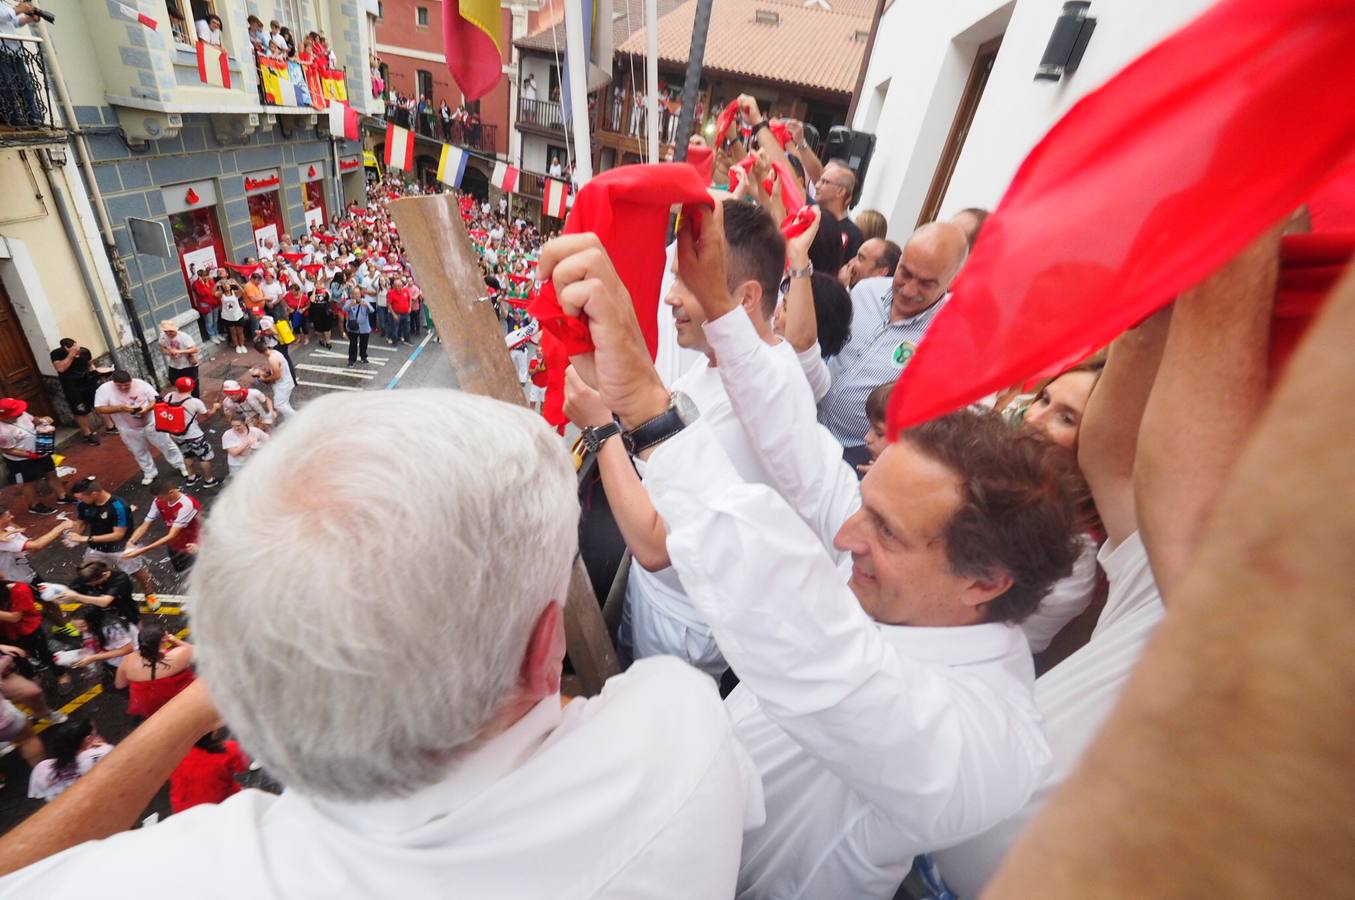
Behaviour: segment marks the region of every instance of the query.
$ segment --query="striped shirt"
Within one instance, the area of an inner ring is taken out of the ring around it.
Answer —
[[[853,314],[850,338],[839,354],[828,361],[828,365],[832,378],[830,389],[818,406],[820,422],[846,447],[861,446],[869,426],[865,408],[867,397],[878,386],[896,381],[949,295],[917,315],[894,322],[890,321],[892,302],[892,276],[862,279],[851,292]]]

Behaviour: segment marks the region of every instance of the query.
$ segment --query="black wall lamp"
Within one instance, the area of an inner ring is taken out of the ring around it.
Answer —
[[[1077,71],[1097,21],[1088,15],[1091,0],[1072,0],[1064,4],[1034,77],[1037,80],[1059,81],[1064,74]]]

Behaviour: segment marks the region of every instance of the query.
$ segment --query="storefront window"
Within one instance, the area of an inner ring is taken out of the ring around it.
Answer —
[[[320,180],[303,183],[303,199],[304,215],[308,228],[313,230],[323,226],[329,219],[325,197],[324,182]]]
[[[272,256],[280,247],[280,236],[284,230],[281,199],[278,191],[264,191],[247,197],[252,229],[260,256]]]
[[[195,271],[203,268],[212,269],[224,264],[227,259],[221,229],[214,207],[205,207],[169,215],[169,219],[172,235],[180,261],[187,289],[191,290],[191,281]]]

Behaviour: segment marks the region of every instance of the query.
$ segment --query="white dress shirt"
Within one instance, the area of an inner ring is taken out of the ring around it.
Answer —
[[[561,707],[558,695],[546,698],[513,726],[466,757],[446,779],[409,797],[371,802],[333,802],[288,791],[279,796],[248,789],[217,806],[202,805],[173,816],[156,826],[82,844],[0,880],[0,896],[81,896],[97,881],[100,899],[144,897],[145,862],[168,846],[175,847],[175,890],[195,898],[432,898],[674,898],[727,898],[733,894],[743,827],[762,820],[760,789],[710,680],[672,659],[643,661],[608,682],[600,696]]]
[[[1042,785],[1018,813],[963,844],[933,855],[948,886],[962,898],[977,898],[1014,842],[1073,771],[1117,701],[1165,611],[1140,536],[1136,532],[1117,547],[1105,544],[1098,555],[1110,583],[1106,602],[1090,641],[1036,681],[1035,698],[1046,721],[1046,729],[1054,756],[1054,767]]]
[[[653,573],[634,563],[627,582],[622,637],[637,658],[661,654],[675,655],[717,679],[728,666],[709,628],[688,597],[678,574],[671,566]],[[754,483],[770,484],[769,477],[749,436],[731,406],[718,370],[706,361],[688,370],[671,385],[671,390],[684,392],[695,404],[742,479]],[[774,380],[803,379],[792,347],[784,342],[768,347],[765,377]],[[642,477],[646,470],[643,460],[636,465]]]
[[[660,446],[650,458],[645,483],[670,530],[667,549],[685,587],[742,682],[726,703],[763,779],[768,824],[746,835],[738,890],[741,898],[891,898],[917,853],[963,841],[1019,809],[1042,779],[1050,758],[1031,693],[1034,667],[1021,629],[1004,623],[950,628],[887,627],[868,618],[848,585],[849,555],[832,549],[833,536],[860,504],[859,484],[830,433],[818,423],[805,378],[769,378],[769,352],[740,308],[704,326],[731,404],[757,449],[777,491],[742,480],[701,420]]]
[[[1081,544],[1081,549],[1070,574],[1056,582],[1031,615],[1019,623],[1029,642],[1032,654],[1037,654],[1045,650],[1060,630],[1088,607],[1096,588],[1098,567],[1097,563],[1098,545],[1090,535],[1083,534]]]
[[[768,821],[746,834],[738,897],[783,899],[892,898],[917,853],[956,843],[983,831],[1021,807],[1043,777],[1050,758],[1032,697],[1033,668],[1025,637],[1017,627],[998,623],[940,629],[883,626],[868,617],[819,539],[774,490],[742,481],[703,420],[658,447],[650,459],[645,483],[669,528],[668,551],[689,593],[742,682],[726,702],[740,738],[762,776]]]

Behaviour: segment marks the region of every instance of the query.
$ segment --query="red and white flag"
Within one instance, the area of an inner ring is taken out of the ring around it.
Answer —
[[[388,168],[397,168],[412,172],[415,140],[410,131],[392,123],[388,125],[386,136],[384,162]]]
[[[329,130],[331,137],[354,141],[359,139],[359,114],[347,104],[340,101],[332,101],[328,107],[329,125]]]
[[[231,80],[227,56],[224,50],[218,46],[199,41],[197,45],[198,72],[201,81],[206,84],[230,89],[231,85]]]
[[[562,219],[566,216],[567,200],[569,189],[569,184],[563,181],[547,177],[544,181],[543,202],[543,215]]]
[[[497,162],[494,168],[491,183],[505,193],[514,193],[517,186],[519,170],[502,162]]]
[[[120,15],[129,20],[138,22],[142,25],[152,30],[157,30],[158,21],[143,13],[138,9],[123,3],[116,3],[114,4]]]

